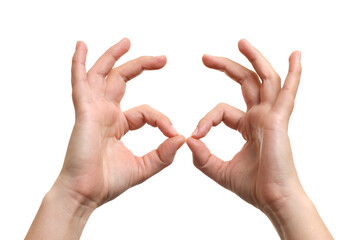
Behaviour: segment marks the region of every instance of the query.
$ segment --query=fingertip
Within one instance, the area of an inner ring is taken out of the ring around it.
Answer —
[[[126,37],[124,38],[120,41],[123,45],[124,43],[124,46],[128,46],[130,49],[131,43],[131,42],[129,38]]]
[[[206,61],[206,60],[208,56],[208,54],[203,54],[202,59],[202,61],[205,65]]]
[[[167,59],[166,55],[160,55],[156,57],[158,58],[158,59],[162,61],[167,61]]]
[[[192,132],[191,137],[195,137],[196,138],[199,131],[199,129],[197,126],[196,129]]]
[[[166,162],[171,163],[173,160],[177,151],[178,151],[185,142],[186,140],[184,136],[180,135],[173,137],[166,140],[158,147],[158,151],[163,162]]]
[[[182,147],[185,143],[187,139],[182,135],[177,135],[179,136],[176,136],[178,143],[178,149]]]
[[[207,54],[204,54],[202,58],[203,63],[206,67],[211,68],[215,68],[216,64],[215,66],[215,60],[214,62],[215,57],[211,55]]]
[[[290,55],[289,60],[289,72],[295,71],[297,72],[301,72],[301,51],[297,50]]]
[[[192,152],[194,151],[195,143],[194,142],[194,138],[192,137],[190,137],[186,139],[186,143],[189,148]]]
[[[178,132],[172,124],[170,128],[170,129],[172,136],[177,136],[178,134]]]
[[[190,149],[193,153],[197,151],[196,150],[200,147],[201,147],[201,142],[202,144],[201,140],[199,140],[193,137],[190,137],[186,139],[186,143]]]
[[[207,121],[201,120],[194,131],[191,136],[192,137],[196,139],[200,139],[206,136],[210,130],[212,125],[213,124],[209,121]]]
[[[179,149],[186,141],[186,138],[182,135],[176,135],[178,136],[171,137],[164,141],[167,142],[168,142],[175,146],[175,149]]]
[[[293,51],[289,58],[289,60],[294,59],[295,59],[299,61],[301,61],[301,51],[299,50],[295,50],[297,51]]]
[[[210,156],[211,155],[210,151],[206,145],[206,144],[199,140],[192,137],[189,137],[187,140],[187,144],[192,153],[193,157],[193,162],[196,167],[200,169],[202,168]]]
[[[241,52],[249,45],[250,45],[247,39],[244,38],[244,39],[239,40],[238,45],[238,47]]]
[[[84,49],[86,51],[87,51],[87,47],[85,43],[82,41],[78,40],[76,44],[75,52],[76,51],[80,51]]]
[[[202,61],[205,66],[207,66],[208,61],[209,57],[209,55],[205,54],[202,56]]]
[[[81,43],[81,41],[77,41],[75,50],[77,51],[79,47],[79,46]]]
[[[122,50],[121,52],[123,52],[123,54],[124,54],[129,51],[130,47],[131,47],[131,43],[129,39],[125,37],[126,38],[124,38],[118,42],[118,44]]]
[[[193,137],[189,137],[186,139],[186,143],[189,147],[190,149],[190,147],[193,143],[193,139],[195,139]]]
[[[155,57],[157,61],[156,64],[155,68],[159,69],[165,66],[167,62],[167,57],[164,55],[159,55],[161,56],[157,56]]]
[[[159,119],[157,120],[157,126],[160,130],[166,137],[171,138],[175,137],[179,135],[178,132],[172,124],[170,120],[165,116],[164,115],[163,119]],[[152,126],[156,126],[156,125],[152,125]],[[155,122],[154,124],[156,124]]]
[[[202,59],[204,61],[205,61],[212,58],[213,56],[214,58],[214,56],[207,54],[203,54]]]
[[[299,62],[301,61],[301,51],[297,50],[298,51],[295,51],[296,56]]]

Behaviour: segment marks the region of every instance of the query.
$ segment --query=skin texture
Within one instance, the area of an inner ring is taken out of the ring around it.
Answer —
[[[166,56],[152,57],[148,56],[139,58],[126,63],[116,68],[112,68],[116,61],[130,49],[130,41],[125,38],[105,52],[87,73],[85,67],[87,48],[83,42],[78,41],[72,62],[72,86],[76,120],[70,140],[63,167],[53,187],[45,197],[37,215],[30,229],[26,239],[78,239],[87,220],[94,209],[115,198],[131,187],[139,184],[171,164],[178,149],[184,144],[186,139],[178,134],[167,117],[149,106],[144,105],[125,111],[121,110],[120,103],[125,92],[126,82],[137,76],[144,70],[156,70],[162,68],[166,63]],[[140,129],[145,123],[158,128],[168,138],[156,149],[141,157],[136,156],[122,143],[121,138],[130,130]]]
[[[78,41],[72,64],[72,86],[76,120],[70,140],[63,167],[51,190],[46,195],[25,239],[79,239],[87,220],[95,209],[105,203],[112,200],[131,187],[139,184],[171,164],[177,151],[185,142],[185,138],[178,134],[167,117],[149,106],[143,105],[123,112],[119,104],[125,92],[126,82],[137,76],[144,70],[154,70],[162,68],[166,63],[166,56],[150,57],[141,57],[113,69],[115,62],[130,49],[129,39],[123,39],[104,53],[87,73],[85,66],[87,48],[84,43]],[[300,51],[293,52],[289,59],[289,72],[281,88],[281,79],[261,53],[245,40],[240,40],[239,49],[253,65],[256,73],[226,58],[204,55],[203,62],[208,67],[222,71],[241,85],[247,108],[245,112],[223,103],[218,105],[201,120],[191,137],[186,140],[192,153],[195,166],[219,184],[232,191],[249,203],[260,209],[268,216],[282,239],[333,239],[319,215],[315,207],[305,193],[298,178],[294,164],[287,132],[289,119],[292,112],[301,74]],[[213,155],[201,140],[212,128],[222,121],[231,128],[240,132],[247,142],[231,161],[226,162]],[[158,128],[168,138],[156,149],[141,157],[136,156],[122,144],[121,138],[129,131],[141,128],[145,123]]]
[[[207,67],[225,72],[231,78],[241,85],[243,96],[247,106],[247,111],[245,112],[223,103],[219,104],[202,119],[201,119],[191,137],[187,139],[187,143],[193,154],[194,165],[205,174],[224,187],[232,191],[249,203],[263,211],[273,223],[282,239],[332,239],[311,201],[306,195],[300,183],[294,164],[288,134],[288,126],[300,80],[301,70],[301,53],[297,51],[293,52],[289,59],[289,71],[282,88],[280,77],[261,53],[245,40],[240,40],[238,46],[241,53],[250,61],[256,72],[252,71],[229,59],[207,55],[203,55],[203,62]],[[224,161],[213,155],[207,147],[200,139],[206,136],[212,126],[216,126],[223,121],[229,127],[240,132],[246,141],[242,149],[235,155],[231,161]]]

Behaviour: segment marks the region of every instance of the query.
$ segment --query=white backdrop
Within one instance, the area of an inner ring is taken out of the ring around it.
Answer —
[[[285,77],[288,66],[288,57],[292,51],[298,49],[302,51],[303,74],[289,131],[298,172],[303,185],[336,239],[359,239],[360,194],[359,113],[360,63],[359,8],[356,1],[270,1],[263,0],[231,1],[129,1],[63,1],[13,1],[0,2],[0,106],[0,239],[23,239],[44,196],[51,187],[61,168],[74,120],[74,114],[71,98],[70,69],[72,56],[77,39],[86,42],[89,49],[87,63],[88,70],[106,49],[124,37],[128,37],[133,42],[130,52],[123,57],[117,65],[142,55],[167,55],[168,63],[161,71],[146,72],[129,83],[122,104],[123,110],[146,103],[166,114],[180,133],[188,137],[202,117],[219,102],[225,102],[245,110],[240,86],[220,72],[208,69],[202,65],[201,56],[206,53],[228,57],[247,66],[251,66],[237,49],[238,39],[246,38],[265,55],[281,76]],[[96,210],[89,220],[81,239],[278,239],[277,233],[265,215],[233,194],[214,183],[193,166],[190,151],[185,144],[179,151],[172,165],[144,183],[129,190],[115,200]],[[243,141],[240,134],[227,128],[222,124],[212,130],[204,140],[215,154],[229,160],[241,148]],[[128,133],[123,140],[134,153],[141,155],[152,149],[165,139],[158,129],[146,126],[140,130]]]

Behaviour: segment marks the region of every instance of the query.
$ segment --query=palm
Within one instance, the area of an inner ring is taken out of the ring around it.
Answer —
[[[128,40],[124,40],[108,50],[87,74],[84,66],[86,54],[85,46],[74,54],[73,69],[73,97],[76,115],[76,121],[70,141],[63,169],[59,178],[66,187],[100,205],[115,198],[127,189],[145,180],[171,163],[177,150],[184,142],[183,136],[177,136],[176,131],[172,128],[170,120],[164,115],[148,106],[140,106],[123,112],[120,107],[120,102],[124,94],[127,81],[139,74],[145,69],[152,70],[162,68],[167,60],[163,57],[142,57],[124,64],[117,68],[111,69],[116,60],[128,50],[129,46]],[[151,152],[142,157],[137,157],[122,143],[121,138],[130,130],[141,128],[146,123],[158,127],[168,138],[158,149]]]
[[[295,95],[300,77],[299,64],[296,58],[296,53],[291,54],[289,72],[282,89],[280,85],[280,78],[261,54],[246,41],[239,41],[239,49],[250,61],[258,74],[228,59],[206,55],[203,59],[205,66],[223,71],[234,80],[241,84],[244,98],[247,105],[247,113],[226,104],[220,104],[207,114],[199,123],[197,129],[188,141],[189,147],[193,151],[194,163],[200,170],[220,184],[239,195],[243,199],[261,209],[267,205],[287,196],[298,183],[295,169],[293,165],[291,150],[287,132],[288,123],[293,107]],[[246,142],[242,149],[235,155],[231,161],[225,162],[213,155],[203,142],[198,140],[206,135],[212,126],[216,126],[222,121],[229,127],[239,131],[243,136]],[[258,78],[262,78],[262,84]]]
[[[252,108],[244,115],[239,126],[239,130],[247,141],[243,148],[234,157],[228,164],[230,182],[234,183],[231,190],[250,203],[260,208],[258,198],[263,202],[270,202],[275,201],[280,196],[272,194],[275,192],[281,192],[285,178],[279,178],[280,174],[285,174],[287,167],[279,165],[276,159],[279,158],[278,153],[273,149],[287,149],[282,146],[278,146],[278,137],[284,138],[283,144],[287,145],[287,140],[286,127],[286,123],[281,121],[281,116],[273,112],[269,106],[264,105],[260,105]],[[290,158],[292,153],[283,153],[289,156]],[[282,136],[277,133],[284,132]]]

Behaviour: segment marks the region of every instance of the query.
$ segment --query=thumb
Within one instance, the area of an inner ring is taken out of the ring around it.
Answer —
[[[226,184],[228,181],[226,180],[227,176],[227,170],[228,162],[225,162],[211,153],[207,146],[200,140],[190,137],[186,142],[193,154],[193,162],[196,167],[206,175],[222,186],[227,187]]]
[[[162,144],[160,144],[158,148],[148,153],[142,157],[140,159],[139,165],[138,180],[135,184],[139,184],[159,172],[163,169],[168,166],[173,162],[175,155],[177,151],[186,141],[184,136],[179,135],[174,137],[166,139]]]

